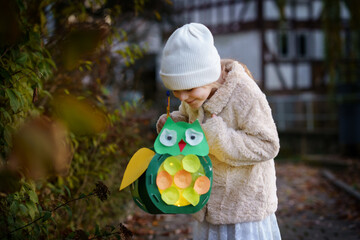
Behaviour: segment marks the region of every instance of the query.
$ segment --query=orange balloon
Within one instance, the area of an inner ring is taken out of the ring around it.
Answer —
[[[177,172],[174,177],[174,182],[177,187],[182,188],[186,188],[190,185],[192,181],[192,177],[191,173],[190,173],[185,170],[181,170]]]
[[[201,177],[197,178],[194,184],[194,190],[199,194],[204,194],[208,192],[210,188],[210,179],[208,177],[204,176],[199,176]]]
[[[156,184],[160,190],[164,190],[168,188],[172,185],[172,179],[171,175],[167,172],[163,170],[158,173],[156,179]]]

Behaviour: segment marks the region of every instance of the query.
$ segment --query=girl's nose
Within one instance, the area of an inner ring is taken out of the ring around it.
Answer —
[[[188,94],[184,91],[180,91],[176,94],[179,95],[177,97],[180,101],[184,101],[188,98]]]

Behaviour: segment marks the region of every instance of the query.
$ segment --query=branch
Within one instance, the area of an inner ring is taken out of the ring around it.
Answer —
[[[90,194],[83,196],[73,199],[70,200],[58,206],[49,212],[53,212],[62,207],[66,205],[68,205],[68,203],[82,199],[87,198],[91,196],[95,195],[95,193],[90,193]]]
[[[10,47],[6,48],[4,52],[0,57],[1,58],[6,54],[9,49],[9,48]]]
[[[58,209],[66,205],[67,205],[72,202],[75,201],[82,199],[87,198],[96,194],[94,192],[90,193],[90,194],[78,197],[79,198],[72,199],[63,203],[48,212],[54,213],[52,212],[54,212]],[[31,222],[23,226],[19,227],[12,231],[6,234],[9,235],[17,231],[25,228],[37,222],[45,217],[45,213],[44,215],[39,217]]]

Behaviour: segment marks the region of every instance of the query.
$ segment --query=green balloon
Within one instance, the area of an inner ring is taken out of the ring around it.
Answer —
[[[193,154],[188,154],[190,155],[186,155],[182,160],[182,164],[184,169],[189,172],[192,173],[194,173],[198,171],[201,165],[199,158],[197,156]]]
[[[175,175],[175,173],[182,169],[182,167],[180,162],[177,157],[172,156],[170,157],[168,157],[164,162],[164,169],[171,175]]]
[[[188,188],[187,188],[183,191],[182,196],[189,202],[194,206],[195,206],[199,203],[200,199],[200,195],[191,187],[190,187]]]
[[[179,200],[180,196],[180,194],[178,190],[174,187],[170,187],[168,188],[162,192],[161,197],[164,202],[169,205],[173,205]]]

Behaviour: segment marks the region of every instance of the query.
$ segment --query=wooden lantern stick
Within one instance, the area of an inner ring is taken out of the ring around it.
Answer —
[[[167,90],[166,94],[167,94],[168,101],[167,108],[167,117],[171,116],[170,115],[170,91]]]

